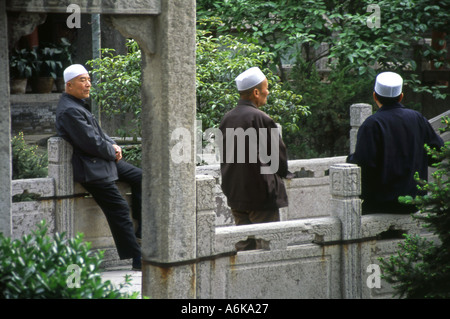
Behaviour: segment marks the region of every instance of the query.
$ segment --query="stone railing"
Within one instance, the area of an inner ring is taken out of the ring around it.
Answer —
[[[71,237],[78,233],[83,233],[86,241],[91,242],[93,249],[105,250],[104,267],[126,264],[130,261],[119,261],[110,230],[104,215],[96,203],[86,190],[79,183],[74,183],[71,160],[72,156],[72,146],[61,138],[53,137],[48,140],[48,178],[17,180],[12,181],[12,195],[31,194],[38,198],[32,201],[26,201],[13,203],[12,208],[13,227],[12,238],[17,238],[29,233],[41,220],[45,220],[50,233],[55,232],[63,233]],[[128,201],[130,199],[130,188],[126,184],[118,182],[118,188]]]
[[[218,259],[201,261],[197,265],[196,280],[197,298],[248,298],[253,299],[272,298],[389,298],[392,293],[391,287],[382,280],[379,285],[371,283],[369,276],[374,275],[366,269],[375,269],[379,264],[378,258],[393,254],[402,238],[403,233],[414,234],[423,232],[421,226],[409,215],[394,215],[386,214],[361,216],[360,183],[360,169],[354,164],[336,164],[331,166],[329,171],[330,181],[331,207],[328,217],[309,218],[271,223],[237,226],[214,227],[216,216],[215,211],[215,194],[211,191],[216,183],[214,177],[205,175],[197,177],[197,193],[202,200],[197,205],[197,257],[214,256],[227,256]],[[248,235],[264,241],[263,249],[242,252],[229,256],[237,242],[247,238]]]

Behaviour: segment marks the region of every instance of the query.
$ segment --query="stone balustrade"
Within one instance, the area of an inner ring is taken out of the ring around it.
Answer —
[[[282,212],[282,221],[273,223],[235,226],[220,187],[220,171],[217,165],[198,167],[195,179],[195,198],[194,226],[186,236],[196,239],[187,244],[175,240],[167,245],[181,245],[174,250],[186,249],[193,253],[191,258],[178,261],[144,261],[147,271],[143,271],[143,279],[154,284],[143,285],[143,293],[154,298],[369,298],[389,298],[393,289],[383,281],[380,288],[375,288],[367,284],[369,266],[379,264],[378,258],[387,256],[395,252],[403,233],[430,236],[412,216],[384,214],[361,216],[360,183],[360,167],[345,163],[345,157],[332,158],[289,161],[289,167],[296,177],[286,182],[291,205]],[[71,162],[72,149],[70,145],[61,138],[52,138],[48,140],[49,162],[49,178],[12,181],[12,194],[33,193],[40,197],[36,201],[13,204],[13,238],[26,233],[41,219],[47,219],[50,231],[64,232],[70,236],[82,231],[94,249],[105,250],[105,266],[123,265],[127,262],[119,262],[107,223],[98,206],[80,185],[73,182]],[[244,252],[235,252],[234,244],[252,235],[264,242],[263,249]],[[120,183],[121,192],[128,198],[129,189]],[[176,232],[181,223],[172,223],[172,230]]]

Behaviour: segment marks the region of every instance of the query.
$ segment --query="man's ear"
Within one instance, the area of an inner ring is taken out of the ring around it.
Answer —
[[[401,94],[398,102],[401,102],[402,101],[404,97],[404,93],[402,92]]]
[[[253,94],[256,98],[257,97],[260,95],[260,92],[258,88],[255,88],[253,92]]]
[[[382,105],[379,101],[376,96],[376,94],[377,93],[373,92],[373,98],[378,107],[380,108]]]

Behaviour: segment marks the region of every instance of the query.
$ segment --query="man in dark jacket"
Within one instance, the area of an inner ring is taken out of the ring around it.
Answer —
[[[133,269],[141,269],[141,250],[136,238],[140,237],[141,213],[141,192],[142,170],[122,160],[122,150],[108,135],[103,132],[99,124],[90,111],[90,106],[84,101],[89,97],[91,85],[89,74],[83,66],[77,64],[68,67],[64,73],[66,88],[59,101],[56,113],[56,126],[57,134],[71,144],[73,148],[73,155],[72,159],[74,180],[82,184],[85,189],[91,194],[104,213],[112,233],[120,259],[128,259],[133,258]],[[132,209],[133,217],[138,223],[138,232],[135,233],[128,203],[121,195],[115,183],[118,179],[130,184],[132,191]]]
[[[414,176],[417,171],[421,180],[426,180],[428,176],[428,167],[430,162],[425,149],[425,144],[433,148],[439,148],[443,146],[443,141],[435,132],[426,118],[416,111],[406,108],[400,103],[403,98],[402,88],[403,80],[397,73],[385,72],[379,75],[376,80],[374,94],[374,99],[379,108],[377,112],[365,120],[358,132],[355,152],[347,158],[348,162],[357,164],[361,167],[362,179],[362,186],[363,214],[378,213],[411,213],[415,211],[415,207],[410,205],[403,205],[398,202],[398,197],[409,195],[413,197],[424,194],[419,192]]]
[[[236,225],[280,221],[279,208],[288,206],[288,198],[283,180],[288,174],[287,152],[278,128],[274,121],[265,113],[257,108],[266,104],[268,93],[268,81],[259,68],[252,68],[239,75],[236,79],[236,84],[240,95],[240,99],[236,107],[225,115],[219,127],[222,133],[222,158],[221,162],[222,188],[232,212]],[[249,239],[236,245],[237,250],[246,250],[260,248],[254,238]]]

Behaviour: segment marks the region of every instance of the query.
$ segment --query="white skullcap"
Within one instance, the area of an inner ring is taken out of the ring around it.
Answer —
[[[238,91],[244,91],[252,88],[263,82],[266,77],[258,67],[252,67],[239,75],[235,80]]]
[[[395,97],[399,96],[402,92],[403,80],[401,76],[395,73],[391,72],[385,72],[378,75],[376,79],[375,88],[375,92],[379,95],[385,97]]]
[[[80,75],[88,73],[88,72],[85,68],[85,67],[79,64],[73,64],[65,69],[64,74],[64,80],[66,83],[71,80],[75,78]]]

